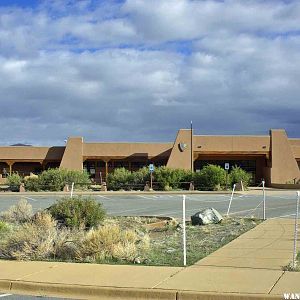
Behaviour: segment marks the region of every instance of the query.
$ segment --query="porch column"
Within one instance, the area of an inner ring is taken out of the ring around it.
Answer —
[[[12,161],[7,161],[6,163],[9,167],[9,175],[11,175],[13,171],[13,164],[16,162]]]

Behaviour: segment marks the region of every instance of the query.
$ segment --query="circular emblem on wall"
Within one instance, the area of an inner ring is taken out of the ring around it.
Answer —
[[[181,141],[178,145],[180,151],[182,152],[187,149],[187,144],[182,142]]]

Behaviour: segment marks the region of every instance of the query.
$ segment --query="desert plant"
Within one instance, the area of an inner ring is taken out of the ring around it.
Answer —
[[[189,178],[190,172],[182,169],[174,169],[163,166],[155,169],[154,173],[154,177],[155,181],[159,183],[159,187],[162,189],[166,190],[179,188],[181,183],[187,180],[190,181]]]
[[[222,168],[220,166],[212,165],[208,165],[203,167],[204,168],[199,171],[201,172],[194,173],[193,178],[196,188],[203,190],[217,190],[221,188],[225,185],[226,181],[226,171]]]
[[[69,185],[73,183],[75,184],[76,188],[85,189],[86,189],[91,185],[91,181],[89,177],[89,175],[86,171],[70,170],[59,170],[62,172],[63,176],[64,184],[69,184]]]
[[[84,197],[78,196],[73,198],[65,197],[59,200],[48,209],[51,215],[62,225],[71,228],[82,228],[86,229],[97,226],[104,220],[105,215],[105,211],[100,203],[96,202],[96,200],[91,197]]]
[[[42,172],[39,177],[39,182],[40,186],[43,190],[56,191],[61,191],[63,188],[65,184],[65,179],[64,181],[65,175],[65,171],[64,170],[56,169],[50,169]]]
[[[9,175],[8,174],[7,180],[7,184],[8,184],[11,191],[19,191],[19,188],[22,182],[22,177],[17,173],[13,173]]]
[[[18,203],[18,204],[11,206],[8,210],[1,213],[0,215],[0,219],[4,220],[4,221],[12,223],[23,223],[27,221],[32,217],[33,213],[32,206],[28,203],[26,199],[21,199]]]
[[[10,229],[10,225],[7,223],[3,221],[0,221],[0,238],[2,234],[3,235],[7,234],[7,233]]]
[[[38,176],[34,177],[31,177],[29,176],[24,178],[24,182],[26,191],[28,190],[29,191],[34,191],[36,192],[41,190],[39,177]]]
[[[124,168],[118,168],[113,171],[113,172],[108,174],[107,179],[108,188],[112,190],[126,189],[133,183],[133,179],[132,172]]]
[[[144,184],[148,181],[150,180],[150,174],[149,169],[148,167],[144,167],[134,172],[132,172],[132,183],[135,185],[140,184],[138,185]]]
[[[110,224],[99,227],[96,229],[91,230],[87,233],[83,242],[82,241],[81,255],[81,259],[88,259],[92,261],[102,261],[108,259],[123,260],[133,262],[136,257],[144,255],[149,247],[149,240],[148,236],[139,237],[133,230],[128,230],[122,231],[118,225]]]
[[[247,188],[251,182],[252,178],[252,175],[241,168],[237,166],[234,166],[230,172],[229,177],[229,181],[231,185],[242,181],[245,188]]]
[[[45,214],[41,214],[35,219],[18,226],[12,231],[3,238],[0,242],[0,258],[23,260],[30,260],[45,259],[49,258],[53,256],[55,240],[57,236],[56,223],[49,215]]]

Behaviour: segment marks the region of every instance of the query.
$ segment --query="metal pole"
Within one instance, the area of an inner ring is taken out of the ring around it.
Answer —
[[[72,182],[71,191],[70,197],[72,198],[73,196],[74,186],[74,182]]]
[[[233,186],[233,187],[230,200],[227,212],[227,216],[229,216],[229,212],[230,212],[231,205],[233,198],[236,185],[235,183]]]
[[[194,170],[193,163],[193,124],[191,120],[191,170],[192,174]]]
[[[228,170],[226,170],[226,192],[228,188]]]
[[[298,226],[299,208],[300,197],[300,193],[298,190],[297,195],[297,200],[296,209],[295,222],[294,239],[293,259],[293,268],[295,269],[297,264],[296,260],[297,256],[297,248],[298,230]]]
[[[152,191],[153,187],[153,179],[152,170],[150,173],[150,188]]]
[[[183,195],[183,200],[182,204],[183,208],[183,257],[184,261],[183,265],[186,266],[186,210],[185,203],[186,197],[187,196]]]
[[[265,187],[265,182],[263,179],[262,183],[263,191],[263,220],[266,220],[266,202]]]

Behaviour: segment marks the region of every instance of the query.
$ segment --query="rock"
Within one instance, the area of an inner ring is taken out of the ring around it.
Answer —
[[[208,208],[198,212],[192,216],[191,217],[192,225],[200,225],[215,224],[220,223],[223,219],[222,215],[216,210],[213,208]]]
[[[136,257],[133,262],[135,263],[133,264],[141,264],[141,261],[139,257]]]

